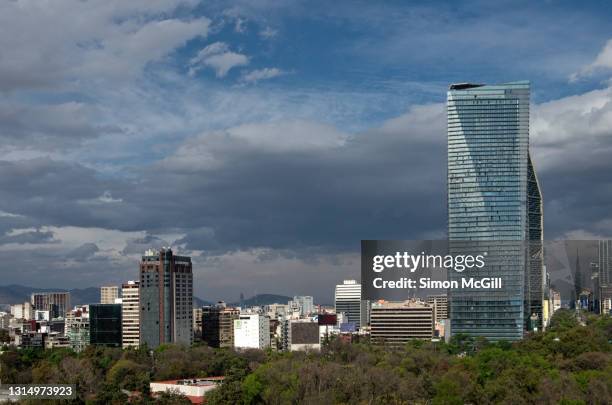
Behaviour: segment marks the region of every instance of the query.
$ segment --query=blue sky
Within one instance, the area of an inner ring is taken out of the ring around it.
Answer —
[[[124,1],[22,0],[0,4],[0,260],[0,273],[12,282],[33,285],[77,286],[118,283],[135,277],[139,254],[146,248],[167,245],[193,257],[196,264],[196,292],[208,300],[262,292],[318,295],[327,300],[336,281],[359,275],[358,248],[360,239],[444,238],[445,231],[445,100],[448,83],[467,81],[491,83],[529,79],[532,84],[531,145],[545,200],[546,238],[592,238],[612,235],[610,156],[612,152],[612,5],[608,2],[533,1],[491,2],[356,2],[141,0]]]

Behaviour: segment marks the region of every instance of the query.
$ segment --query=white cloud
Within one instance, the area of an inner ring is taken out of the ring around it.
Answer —
[[[271,28],[272,27],[267,26],[266,28],[259,32],[259,34],[262,38],[267,39],[271,39],[277,36],[278,32],[278,31]]]
[[[147,63],[158,60],[193,37],[207,34],[210,21],[205,18],[183,20],[168,18],[178,6],[194,6],[194,1],[166,0],[135,0],[127,1],[115,0],[93,1],[55,0],[53,4],[32,0],[0,2],[0,47],[2,54],[0,61],[0,90],[14,90],[47,87],[62,87],[69,81],[82,81],[89,82],[93,80],[131,78],[134,73],[138,73]]]
[[[190,68],[188,74],[193,75],[203,67],[209,67],[216,71],[215,72],[217,77],[225,77],[231,69],[240,66],[247,65],[249,62],[248,56],[231,51],[228,45],[223,42],[215,42],[200,50],[196,56],[190,60],[189,64]]]
[[[264,69],[259,69],[251,71],[243,75],[242,81],[249,83],[254,83],[261,80],[265,80],[273,78],[284,74],[285,72],[277,68],[262,68]]]
[[[606,71],[612,69],[612,39],[607,41],[604,47],[597,56],[593,62],[585,66],[577,72],[573,73],[570,77],[570,81],[576,81],[582,77],[586,77],[594,74],[600,71]]]

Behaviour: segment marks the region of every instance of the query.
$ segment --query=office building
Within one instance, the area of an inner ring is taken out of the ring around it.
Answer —
[[[198,341],[198,342],[202,340],[202,309],[201,307],[199,308],[193,308],[193,323],[194,341]]]
[[[480,254],[487,252],[486,267],[479,270],[479,276],[501,278],[504,287],[495,290],[469,289],[453,290],[450,297],[451,334],[465,333],[474,336],[481,336],[494,340],[520,340],[533,314],[541,326],[543,294],[542,203],[540,189],[529,152],[529,110],[530,82],[517,82],[500,85],[452,84],[448,93],[448,236],[452,254]],[[462,273],[450,271],[450,280],[462,278]]]
[[[380,302],[372,303],[370,324],[371,328],[371,339],[373,343],[393,346],[402,345],[413,339],[431,339],[434,335],[434,314],[433,307],[424,302],[415,300],[400,302]]]
[[[41,293],[35,293],[31,294],[31,303],[36,310],[50,311],[51,318],[64,317],[71,307],[70,302],[70,292],[43,292]]]
[[[139,294],[139,281],[129,281],[126,283],[122,284],[122,300],[121,304],[122,310],[122,347],[138,347],[140,344],[140,317]]]
[[[155,348],[164,343],[191,345],[193,341],[193,311],[193,286],[192,265],[190,257],[174,255],[170,248],[163,248],[158,251],[148,250],[142,257],[140,265],[139,295],[140,305],[140,342],[151,348]]]
[[[599,312],[603,314],[609,314],[610,312],[609,303],[612,302],[612,240],[602,240],[598,242],[598,278],[597,293]]]
[[[220,302],[216,305],[206,306],[202,308],[202,339],[208,346],[218,348],[230,348],[234,347],[234,320],[238,319],[240,312],[237,308],[227,307],[224,302]]]
[[[234,347],[238,349],[264,349],[270,347],[270,319],[265,315],[254,313],[241,313],[238,318],[234,320]]]
[[[435,322],[441,322],[446,319],[448,319],[448,297],[444,293],[439,295],[428,295],[426,302],[433,308],[434,314],[434,318]]]
[[[336,285],[334,301],[336,313],[344,313],[346,316],[344,322],[354,323],[357,330],[362,326],[366,326],[368,322],[368,302],[361,299],[361,285],[354,280],[344,280],[342,284]]]
[[[295,314],[299,314],[299,317],[307,316],[315,312],[314,307],[314,301],[312,296],[294,296],[292,300],[288,302],[289,307],[291,312]]]
[[[116,304],[115,300],[119,299],[119,286],[101,286],[100,289],[100,304]]]
[[[89,306],[89,316],[90,330],[89,334],[90,340],[90,344],[95,345],[111,347],[122,347],[122,306],[119,304],[93,304]]]

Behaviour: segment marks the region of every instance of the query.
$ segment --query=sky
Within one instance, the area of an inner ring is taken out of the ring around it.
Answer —
[[[361,239],[444,239],[446,222],[446,93],[449,82],[499,83],[518,80],[531,80],[531,151],[544,196],[545,238],[593,239],[612,236],[612,4],[605,1],[426,2],[292,1],[99,0],[12,0],[0,4],[0,285],[17,283],[37,287],[76,288],[120,283],[137,277],[139,256],[149,247],[171,246],[177,253],[193,256],[195,294],[207,300],[232,300],[260,293],[313,296],[321,303],[331,303],[334,285],[346,278],[359,278]]]

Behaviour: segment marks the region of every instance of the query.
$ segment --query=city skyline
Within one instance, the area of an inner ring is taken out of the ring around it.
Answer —
[[[61,0],[54,9],[43,10],[28,2],[0,4],[0,43],[7,56],[0,61],[0,149],[4,157],[0,160],[0,258],[4,264],[0,272],[7,284],[77,288],[83,286],[117,285],[136,278],[138,261],[145,249],[170,246],[193,259],[194,295],[213,301],[270,292],[292,296],[313,294],[318,302],[333,302],[334,286],[344,279],[358,278],[360,239],[444,239],[446,235],[446,117],[444,105],[447,83],[468,81],[496,83],[529,78],[534,89],[531,106],[532,152],[545,200],[547,238],[604,239],[612,235],[610,179],[612,146],[612,33],[609,27],[610,5],[593,3],[578,10],[565,4],[506,6],[503,13],[482,2],[473,2],[468,14],[448,2],[419,6],[366,7],[358,12],[347,2],[309,7],[299,1],[276,5],[210,2],[204,5],[188,1],[105,3],[92,12],[81,4]]]

